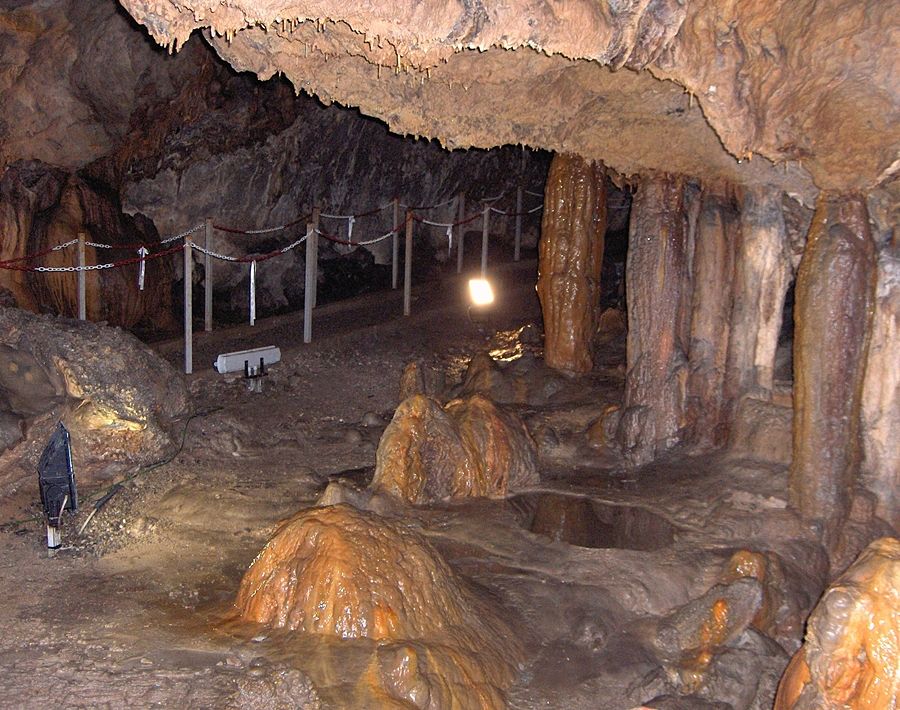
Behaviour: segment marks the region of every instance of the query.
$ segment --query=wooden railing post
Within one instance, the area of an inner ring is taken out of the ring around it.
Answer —
[[[516,204],[515,231],[514,254],[514,261],[518,262],[520,260],[523,214],[522,216],[523,202],[523,189],[520,185],[517,189]]]
[[[399,265],[399,244],[400,216],[400,205],[399,198],[395,197],[393,201],[393,223],[392,246],[392,289],[396,290],[398,287]]]
[[[482,279],[486,277],[488,255],[489,225],[490,205],[486,204],[483,211],[482,247],[481,256],[481,273]]]
[[[404,316],[409,316],[411,311],[411,287],[412,265],[412,251],[413,225],[412,212],[408,210],[406,218],[405,260],[404,267],[404,296],[403,300],[404,308]]]
[[[213,260],[209,253],[213,248],[213,227],[212,218],[207,218],[205,226],[205,237],[204,248],[208,251],[204,256],[204,330],[210,333],[213,329],[213,286],[212,269]]]
[[[185,374],[192,374],[192,331],[193,327],[192,318],[192,295],[193,261],[191,243],[186,237],[183,249],[184,254],[184,362]]]
[[[318,234],[320,223],[320,208],[317,204],[313,210],[312,216],[313,232],[311,238],[315,247],[312,259],[314,271],[314,276],[312,294],[312,306],[314,309],[317,305],[317,278],[318,258],[317,244]],[[307,255],[310,253],[307,250]]]
[[[307,226],[304,300],[303,343],[310,343],[312,334],[312,315],[315,299],[317,268],[316,262],[317,242],[317,234],[315,230],[315,222],[309,222]]]
[[[79,232],[77,236],[78,241],[77,246],[77,264],[79,268],[77,272],[77,301],[78,319],[83,321],[86,320],[86,273],[84,269],[86,264],[85,249],[85,233]]]
[[[457,274],[462,273],[464,253],[464,233],[466,224],[461,224],[465,217],[465,193],[459,192],[458,200],[457,235]]]

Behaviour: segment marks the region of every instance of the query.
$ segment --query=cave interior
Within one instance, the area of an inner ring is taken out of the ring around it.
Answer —
[[[900,4],[873,0],[605,0],[354,3],[343,0],[0,0],[0,592],[7,601],[0,613],[0,707],[464,708],[889,709],[900,707],[900,352]],[[60,421],[68,430],[80,500],[49,516],[35,485],[40,452]],[[281,348],[263,371],[215,372],[216,356],[266,346]],[[473,306],[466,289],[476,277],[491,283],[495,299]],[[60,530],[62,545],[48,548],[44,525]]]

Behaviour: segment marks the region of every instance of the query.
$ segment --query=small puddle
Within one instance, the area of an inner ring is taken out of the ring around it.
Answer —
[[[610,548],[647,551],[659,550],[673,543],[677,529],[662,517],[642,508],[598,502],[589,498],[551,493],[524,493],[509,499],[523,527],[534,533],[556,541],[587,548]]]

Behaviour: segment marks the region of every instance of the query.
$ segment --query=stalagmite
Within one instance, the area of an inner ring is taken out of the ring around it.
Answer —
[[[852,708],[856,710],[886,710],[896,708],[900,690],[900,624],[897,611],[900,604],[900,542],[895,538],[883,538],[872,542],[848,570],[826,590],[809,619],[804,644],[791,661],[780,683],[775,703],[775,710],[801,710],[816,708]]]
[[[545,362],[552,368],[584,374],[592,369],[591,344],[595,329],[596,307],[599,291],[606,222],[606,194],[603,166],[572,155],[556,155],[552,162],[546,185],[539,259],[538,293],[542,306],[545,334]]]
[[[836,196],[823,193],[819,198],[806,249],[801,262],[796,287],[794,355],[794,403],[793,460],[789,476],[790,502],[806,519],[819,521],[825,525],[826,540],[831,547],[839,527],[847,517],[860,462],[859,416],[867,329],[874,284],[874,250],[864,201],[859,196]]]
[[[725,388],[732,410],[743,395],[752,394],[766,398],[772,389],[776,347],[782,320],[784,298],[791,278],[791,264],[789,247],[779,191],[767,188],[751,189],[744,190],[741,206],[741,230],[735,265],[734,298]]]
[[[862,434],[863,452],[862,475],[863,484],[877,496],[876,514],[900,530],[900,426],[900,240],[896,234],[893,241],[883,246],[878,256],[876,289],[871,330],[869,339],[862,397]]]
[[[693,264],[693,283],[689,356],[690,373],[688,381],[688,416],[692,429],[691,440],[702,446],[722,445],[727,437],[727,425],[723,422],[724,382],[729,340],[732,303],[732,287],[734,275],[734,249],[739,229],[738,216],[732,192],[726,185],[717,185],[706,188],[702,197],[695,238]]]
[[[688,373],[685,316],[687,305],[683,294],[687,273],[686,230],[684,210],[684,179],[678,176],[658,175],[643,181],[635,197],[632,208],[626,273],[629,323],[625,398],[619,436],[629,465],[643,465],[678,442],[684,423],[685,391]]]

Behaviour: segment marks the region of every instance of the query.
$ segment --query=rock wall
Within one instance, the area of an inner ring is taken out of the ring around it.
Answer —
[[[324,213],[364,213],[397,197],[412,205],[436,204],[465,190],[472,200],[507,192],[502,208],[514,206],[516,185],[540,190],[549,158],[512,147],[497,151],[449,152],[426,140],[410,141],[389,133],[383,124],[306,96],[298,96],[283,78],[264,82],[228,67],[201,39],[173,57],[154,45],[114,0],[67,1],[48,6],[37,2],[19,3],[0,20],[0,62],[10,69],[0,77],[0,162],[14,181],[32,180],[11,205],[0,204],[0,234],[7,235],[3,258],[20,256],[26,252],[23,240],[42,241],[92,227],[69,198],[49,233],[35,237],[36,212],[59,202],[58,187],[45,179],[15,177],[18,169],[9,167],[16,159],[38,159],[64,183],[70,180],[108,196],[117,210],[120,197],[126,213],[149,216],[162,236],[177,234],[211,217],[219,224],[248,229],[285,224],[321,205]],[[293,253],[259,269],[257,300],[260,316],[294,307],[302,300],[302,256]],[[69,276],[28,286],[20,274],[3,270],[1,285],[11,292],[10,302],[70,314]],[[248,270],[219,264],[215,277],[217,315],[229,319],[245,316]],[[333,282],[377,278],[369,259],[329,263],[340,251],[321,239],[321,296],[327,300]],[[247,238],[219,232],[214,245],[220,252],[238,254],[269,252],[297,238],[304,225],[291,232]],[[119,284],[112,292],[126,303],[123,313],[106,312],[92,289],[88,315],[131,327],[143,317]],[[172,267],[181,268],[172,258],[162,281],[154,275],[146,282],[160,285],[156,328],[170,326]],[[420,226],[417,230],[424,244],[418,264],[447,256],[446,231]],[[391,209],[357,220],[353,236],[358,239],[381,235],[393,228]],[[438,222],[456,219],[454,203],[427,215]],[[346,236],[347,222],[323,219],[322,230]],[[389,259],[389,241],[370,249],[381,264]],[[494,221],[493,232],[497,237],[512,228],[505,218]],[[109,283],[98,286],[108,297]]]

